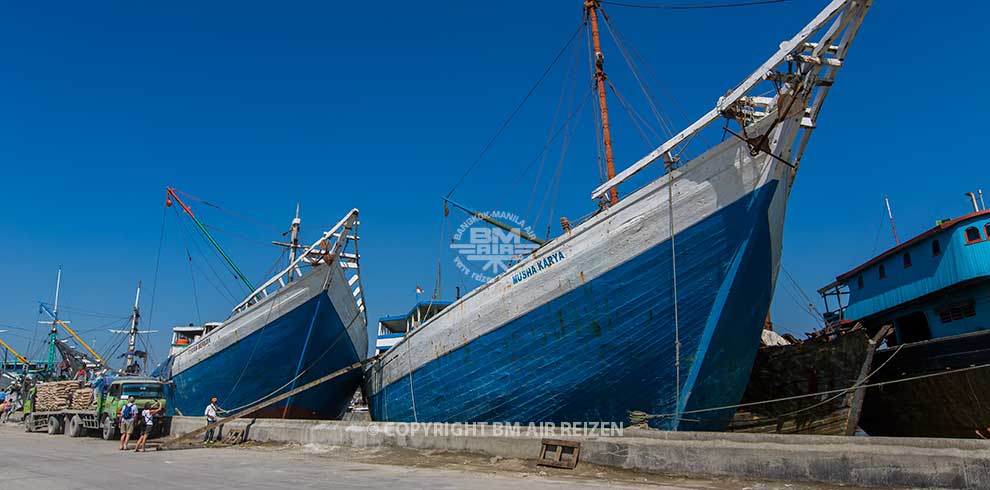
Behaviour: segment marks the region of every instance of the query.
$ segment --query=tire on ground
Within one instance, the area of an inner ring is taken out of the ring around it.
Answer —
[[[48,428],[47,433],[50,435],[54,435],[62,433],[62,428],[60,419],[56,416],[53,415],[48,417]]]
[[[85,427],[84,429],[83,423],[79,415],[73,415],[68,423],[67,428],[65,432],[70,437],[76,438],[84,435]]]
[[[102,420],[101,427],[102,431],[102,438],[107,441],[117,439],[118,437],[118,432],[117,425],[113,419],[109,416],[104,416]]]

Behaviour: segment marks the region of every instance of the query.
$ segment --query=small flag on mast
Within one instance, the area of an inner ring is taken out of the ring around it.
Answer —
[[[415,289],[416,293],[418,294],[422,294],[424,291],[421,287],[417,285]]]

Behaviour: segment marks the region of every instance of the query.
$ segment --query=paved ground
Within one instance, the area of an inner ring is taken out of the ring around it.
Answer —
[[[73,439],[63,435],[27,434],[18,426],[0,426],[0,480],[5,487],[41,490],[129,488],[156,488],[209,490],[290,488],[296,489],[319,488],[374,490],[379,489],[395,490],[409,488],[454,489],[495,489],[515,486],[529,490],[560,489],[644,489],[825,490],[829,486],[713,480],[704,481],[636,474],[581,465],[574,471],[538,467],[527,461],[488,459],[470,455],[392,450],[357,451],[352,449],[298,446],[257,446],[230,448],[190,449],[141,453],[117,451],[118,445],[95,438]]]

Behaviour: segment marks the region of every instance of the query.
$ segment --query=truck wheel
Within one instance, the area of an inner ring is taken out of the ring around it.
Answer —
[[[102,438],[108,441],[113,440],[118,438],[118,432],[117,425],[113,419],[109,416],[105,416],[101,424],[102,432]]]
[[[84,432],[84,428],[83,423],[79,415],[73,415],[69,422],[67,427],[66,434],[70,437],[75,438],[83,436]]]
[[[48,429],[47,431],[49,435],[56,435],[62,433],[62,425],[60,419],[56,416],[48,416]]]
[[[34,420],[33,419],[33,414],[29,414],[25,416],[23,421],[24,425],[24,430],[29,433],[33,431]]]

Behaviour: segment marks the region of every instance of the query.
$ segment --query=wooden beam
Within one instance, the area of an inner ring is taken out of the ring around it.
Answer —
[[[722,113],[744,96],[757,85],[766,79],[768,74],[798,48],[803,46],[807,40],[851,3],[856,0],[834,0],[791,39],[781,44],[777,52],[727,95],[719,100],[715,108],[711,110],[684,130],[594,190],[591,195],[591,199],[597,199],[614,187],[627,180],[721,117]]]

